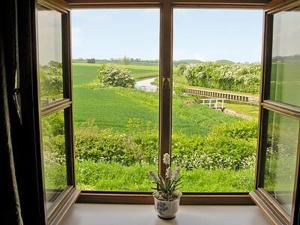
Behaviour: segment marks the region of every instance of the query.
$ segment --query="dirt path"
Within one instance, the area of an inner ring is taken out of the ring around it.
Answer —
[[[225,113],[229,115],[235,116],[246,120],[251,120],[254,118],[251,116],[247,115],[238,113],[233,110],[227,109],[225,109],[224,112]]]

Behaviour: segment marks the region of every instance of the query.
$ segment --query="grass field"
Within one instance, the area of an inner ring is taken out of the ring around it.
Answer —
[[[150,93],[137,90],[111,87],[100,87],[95,84],[96,76],[98,67],[94,64],[73,64],[74,84],[74,112],[75,123],[79,124],[92,118],[100,128],[112,128],[117,131],[124,131],[127,127],[129,117],[152,124],[153,128],[158,127],[158,102],[159,98],[158,93]],[[233,121],[238,118],[230,117],[218,111],[214,111],[200,105],[195,104],[191,105],[185,105],[184,98],[174,97],[173,102],[173,108],[174,112],[173,123],[174,131],[190,134],[200,134],[204,135],[216,124]],[[136,72],[139,68],[144,68],[147,66],[136,66],[128,65],[128,68],[134,68]],[[152,71],[154,67],[149,65],[150,69],[145,71]]]
[[[89,83],[97,79],[97,71],[99,68],[100,64],[82,63],[74,63],[72,64],[73,68],[73,84],[74,86]],[[136,80],[138,80],[151,77],[158,77],[158,66],[146,65],[118,65],[119,67],[126,68],[131,72],[132,77]]]
[[[73,63],[73,80],[74,112],[75,132],[76,134],[76,127],[89,120],[94,120],[96,124],[100,129],[111,128],[113,132],[125,132],[131,119],[135,120],[142,124],[147,124],[147,128],[151,129],[158,130],[158,103],[159,97],[158,93],[150,93],[137,90],[114,87],[102,87],[97,80],[97,71],[100,64]],[[77,183],[79,187],[83,189],[100,190],[134,190],[149,191],[151,187],[147,174],[149,170],[157,169],[155,165],[139,164],[131,166],[124,166],[114,163],[83,161],[77,163],[76,169]],[[174,94],[173,99],[173,132],[185,135],[198,135],[205,136],[214,126],[240,120],[239,118],[227,115],[219,111],[213,110],[199,104],[186,104],[186,97],[180,97]],[[253,189],[253,169],[235,170],[213,170],[197,169],[190,171],[183,171],[184,182],[182,190],[187,191],[248,191]],[[153,77],[158,75],[158,66],[130,65],[119,65],[125,67],[131,71],[133,77],[137,80],[148,77]],[[240,105],[235,108],[245,112],[251,108],[244,108]],[[251,115],[256,115],[252,111]]]
[[[140,191],[153,191],[154,186],[148,178],[148,171],[156,171],[158,166],[145,164],[137,164],[129,167],[127,166],[123,166],[117,163],[97,163],[89,161],[76,162],[76,171],[78,187],[83,190],[118,190],[129,191],[133,190]],[[182,170],[183,183],[180,189],[183,191],[217,192],[239,192],[252,191],[253,189],[254,171],[251,169],[247,169],[235,171],[231,170],[215,170],[195,169],[197,170],[190,171]]]

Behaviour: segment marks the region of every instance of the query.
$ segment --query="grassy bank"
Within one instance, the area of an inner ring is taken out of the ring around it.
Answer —
[[[153,185],[148,178],[148,171],[157,171],[157,165],[141,164],[136,164],[132,166],[123,166],[117,163],[111,163],[86,161],[80,162],[76,161],[76,180],[78,188],[85,190],[118,190],[133,191],[131,190],[140,191],[152,191]],[[181,186],[181,191],[218,192],[239,192],[252,191],[253,189],[254,172],[252,169],[236,170],[238,171],[230,170],[220,170],[222,169],[214,170],[196,169],[192,171],[183,170],[182,173],[183,184]]]

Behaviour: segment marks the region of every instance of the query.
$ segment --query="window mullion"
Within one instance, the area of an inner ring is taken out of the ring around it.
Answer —
[[[160,174],[164,174],[166,169],[165,165],[163,163],[163,155],[166,153],[171,153],[171,149],[172,117],[171,119],[172,111],[172,50],[173,32],[172,34],[173,18],[172,6],[169,1],[165,1],[161,6],[160,15],[160,60],[159,91],[160,95],[159,110],[159,144],[160,148],[159,155],[159,170]]]

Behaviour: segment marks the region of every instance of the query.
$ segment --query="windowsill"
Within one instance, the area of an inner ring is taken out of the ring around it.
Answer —
[[[180,206],[179,212],[174,220],[166,221],[159,219],[155,213],[153,205],[136,205],[114,204],[96,204],[78,203],[73,205],[61,224],[64,225],[97,225],[101,224],[110,225],[161,225],[167,224],[174,225],[248,225],[270,225],[269,221],[257,206],[214,206],[200,205],[194,206],[184,205]]]

